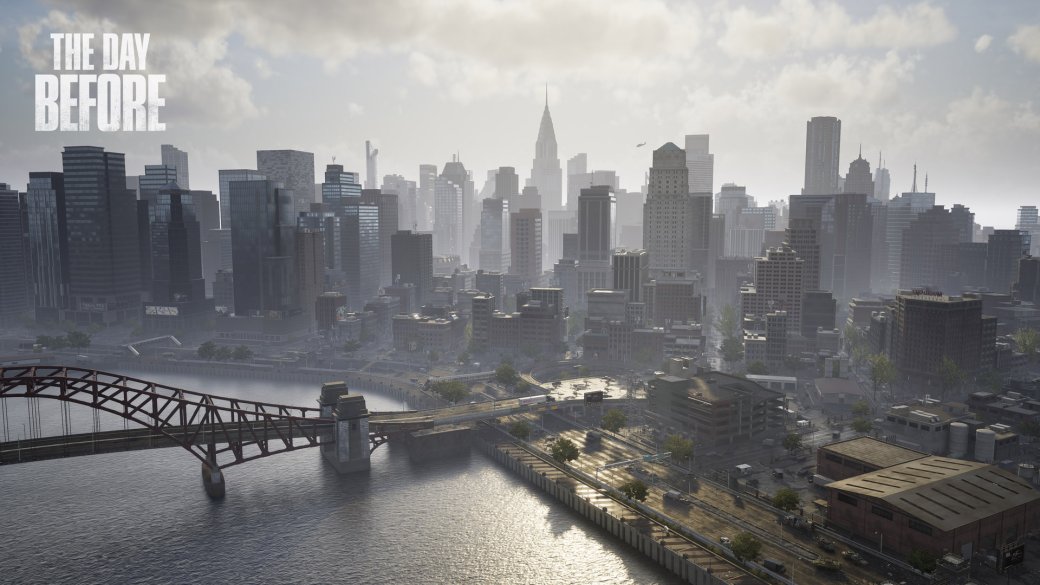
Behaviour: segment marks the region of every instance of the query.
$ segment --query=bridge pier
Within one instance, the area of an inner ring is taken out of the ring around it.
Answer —
[[[226,488],[222,471],[218,466],[203,462],[201,467],[203,486],[208,496],[213,499],[220,499],[224,497]]]
[[[321,438],[324,443],[321,448],[322,457],[339,473],[344,474],[370,470],[369,423],[369,416],[363,395],[349,395],[345,381],[323,383],[319,401],[322,418],[332,418],[336,421],[333,430]]]

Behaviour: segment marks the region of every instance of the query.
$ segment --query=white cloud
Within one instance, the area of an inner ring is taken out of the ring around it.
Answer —
[[[353,117],[361,116],[364,112],[364,107],[354,102],[349,102],[347,105],[347,110],[348,116]]]
[[[178,124],[233,126],[242,121],[259,115],[262,111],[252,102],[251,85],[232,71],[223,61],[227,55],[227,44],[220,35],[189,40],[189,36],[165,35],[152,35],[149,47],[147,74],[166,74],[166,82],[162,87],[167,101],[164,112],[165,122]],[[19,47],[22,55],[33,67],[42,72],[52,69],[52,42],[48,34],[54,31],[92,32],[96,35],[106,32],[127,32],[126,28],[111,20],[93,17],[85,13],[67,13],[55,10],[44,17],[19,28]]]
[[[993,38],[990,34],[982,34],[976,41],[974,45],[974,49],[976,53],[982,53],[986,51],[990,46],[992,42]]]
[[[1015,52],[1020,54],[1028,60],[1036,63],[1040,63],[1040,25],[1024,25],[1018,27],[1013,35],[1008,38],[1008,44]]]
[[[775,58],[811,50],[823,50],[837,48],[869,48],[902,49],[934,46],[950,41],[956,34],[956,29],[947,18],[944,11],[926,2],[911,5],[898,10],[882,4],[867,20],[855,21],[840,4],[827,0],[782,0],[770,10],[759,12],[742,6],[720,17],[725,27],[718,44],[731,56],[752,59]]]
[[[264,59],[259,57],[254,60],[254,68],[259,78],[264,79],[269,79],[274,76],[274,72],[267,61]]]

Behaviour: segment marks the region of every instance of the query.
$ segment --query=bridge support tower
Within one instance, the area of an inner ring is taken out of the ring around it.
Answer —
[[[331,437],[327,435],[321,439],[326,443],[321,448],[322,456],[338,473],[344,474],[370,470],[369,416],[363,395],[349,395],[346,383],[341,381],[323,384],[319,401],[322,417],[335,419]]]

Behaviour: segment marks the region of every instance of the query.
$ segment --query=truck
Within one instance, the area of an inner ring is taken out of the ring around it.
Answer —
[[[685,504],[689,503],[689,500],[682,494],[676,490],[670,490],[665,492],[664,499],[666,502],[671,501],[676,503]]]
[[[537,395],[533,396],[522,397],[518,399],[518,403],[520,406],[524,406],[536,404],[543,403],[547,401],[546,395]]]

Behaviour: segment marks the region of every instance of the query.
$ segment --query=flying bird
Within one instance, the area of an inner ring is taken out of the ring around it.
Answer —
[[[645,142],[643,142],[638,144],[637,143],[636,148],[638,148],[643,146],[647,143]]]

